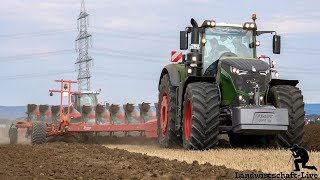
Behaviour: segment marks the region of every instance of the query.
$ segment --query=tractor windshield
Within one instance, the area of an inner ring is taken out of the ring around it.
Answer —
[[[80,99],[80,106],[86,105],[87,106],[93,106],[97,104],[96,95],[94,94],[81,94]]]
[[[223,54],[227,54],[235,57],[248,58],[253,58],[254,54],[254,48],[249,48],[249,44],[253,43],[253,36],[252,31],[246,30],[240,27],[215,27],[213,28],[207,28],[205,32],[204,37],[207,41],[205,45],[202,49],[202,53],[204,54],[204,70],[209,66],[215,61],[219,59]]]

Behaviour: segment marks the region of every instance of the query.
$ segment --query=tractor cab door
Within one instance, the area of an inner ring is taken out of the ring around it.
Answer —
[[[75,94],[72,94],[71,97],[71,101],[73,105],[74,108],[78,110],[79,104],[78,105],[79,99],[78,101],[79,95]]]

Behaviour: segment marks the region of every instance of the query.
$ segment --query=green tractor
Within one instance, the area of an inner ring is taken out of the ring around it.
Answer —
[[[242,25],[218,23],[212,20],[198,21],[191,19],[191,26],[180,32],[180,50],[188,50],[186,55],[180,54],[181,62],[170,64],[164,67],[161,73],[159,84],[159,98],[157,111],[158,139],[161,146],[166,148],[181,145],[186,149],[197,149],[202,150],[214,148],[218,145],[218,134],[228,134],[230,144],[234,147],[245,146],[278,147],[285,148],[290,147],[294,144],[301,145],[303,141],[304,127],[304,106],[303,97],[297,85],[299,80],[289,80],[279,79],[279,74],[275,68],[275,62],[262,60],[257,57],[257,48],[260,44],[256,37],[268,33],[273,34],[273,54],[280,54],[280,36],[274,31],[257,31],[256,15],[252,14],[252,22],[246,22]]]

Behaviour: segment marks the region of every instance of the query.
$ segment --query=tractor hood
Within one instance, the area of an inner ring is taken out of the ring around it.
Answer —
[[[238,69],[248,71],[252,71],[254,68],[257,72],[261,71],[265,71],[269,69],[269,66],[267,62],[261,60],[253,59],[234,58],[233,58],[224,58],[219,60],[223,61],[222,62],[222,63],[227,65]]]
[[[243,96],[241,97],[245,100],[245,104],[252,104],[253,98],[253,92],[255,92],[255,87],[258,86],[259,88],[259,97],[263,97],[268,87],[269,82],[271,77],[269,64],[261,60],[253,59],[246,59],[234,57],[229,57],[227,58],[221,58],[219,63],[221,68],[220,70],[221,76],[221,86],[226,93],[223,97],[224,97],[223,103],[228,104],[232,103],[236,103],[232,105],[239,105],[240,101],[238,101],[238,96]],[[231,68],[237,68],[236,72],[230,72],[234,69]]]

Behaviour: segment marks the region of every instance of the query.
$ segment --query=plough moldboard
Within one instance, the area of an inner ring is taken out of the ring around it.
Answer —
[[[125,137],[130,132],[138,132],[148,138],[157,138],[157,123],[156,108],[157,104],[151,105],[150,103],[132,104],[128,103],[124,105],[105,103],[107,104],[98,104],[94,106],[86,105],[79,107],[75,107],[69,100],[67,105],[62,105],[62,92],[68,92],[68,97],[73,94],[78,94],[80,93],[70,91],[70,88],[65,88],[65,86],[61,86],[61,90],[50,90],[50,92],[61,92],[61,105],[45,105],[27,104],[27,117],[26,121],[21,121],[11,126],[9,134],[11,143],[16,143],[18,129],[22,128],[26,128],[27,132],[26,136],[30,136],[32,144],[39,144],[44,142],[47,137],[54,136],[71,136],[80,133],[86,133],[109,132],[110,136],[115,132],[124,132]],[[73,83],[73,81],[57,80],[55,82],[68,83]],[[32,136],[40,136],[36,138]],[[32,139],[37,139],[36,141]]]

